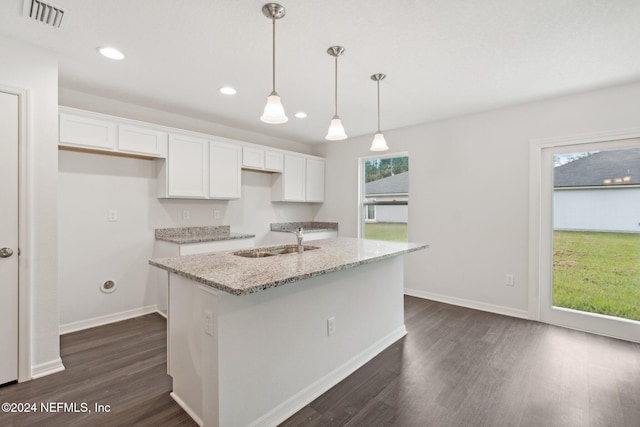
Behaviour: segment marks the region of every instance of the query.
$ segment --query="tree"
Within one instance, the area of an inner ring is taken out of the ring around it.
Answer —
[[[386,158],[369,160],[365,162],[365,182],[371,182],[404,172],[408,172],[409,168],[407,155],[402,157]]]

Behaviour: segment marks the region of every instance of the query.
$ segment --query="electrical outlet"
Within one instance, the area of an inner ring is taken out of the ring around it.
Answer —
[[[327,336],[330,336],[334,334],[335,332],[336,325],[335,324],[335,317],[330,317],[332,318],[327,319]]]
[[[508,286],[514,286],[514,276],[511,274],[506,274],[505,277],[505,284]]]
[[[117,210],[113,209],[109,209],[108,212],[108,221],[111,222],[117,222],[118,220],[118,214]]]
[[[213,336],[214,332],[213,321],[213,315],[212,311],[208,310],[204,310],[204,329],[206,334],[210,336]]]
[[[213,218],[216,220],[220,219],[220,214],[221,216],[220,210],[214,209],[213,212]]]
[[[182,219],[184,220],[188,220],[190,218],[190,214],[189,210],[183,210],[182,213]]]

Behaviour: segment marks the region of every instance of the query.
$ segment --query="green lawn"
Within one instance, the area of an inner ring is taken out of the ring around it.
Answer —
[[[408,242],[407,223],[365,223],[365,238],[379,240],[399,241]]]
[[[640,234],[629,233],[579,232],[555,231],[554,236],[553,303],[556,306],[636,320],[640,320]]]

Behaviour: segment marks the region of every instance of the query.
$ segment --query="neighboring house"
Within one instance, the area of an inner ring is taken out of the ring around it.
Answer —
[[[379,180],[369,182],[365,184],[365,188],[366,222],[408,223],[408,198],[409,172],[404,172],[399,174],[390,176]]]
[[[624,232],[640,232],[640,148],[611,151],[602,151],[554,168],[554,229],[561,230],[617,231]]]

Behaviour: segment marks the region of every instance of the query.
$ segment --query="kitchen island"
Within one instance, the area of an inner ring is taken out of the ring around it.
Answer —
[[[343,379],[405,334],[403,302],[403,260],[401,255],[427,248],[422,244],[388,242],[349,238],[336,238],[312,242],[303,253],[286,253],[288,246],[231,251],[150,260],[150,264],[166,270],[169,276],[168,369],[173,379],[173,397],[198,423],[208,426],[276,425]]]

